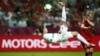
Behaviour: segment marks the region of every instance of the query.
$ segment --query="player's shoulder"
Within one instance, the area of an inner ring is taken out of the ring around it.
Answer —
[[[64,27],[64,25],[59,26],[62,27]]]

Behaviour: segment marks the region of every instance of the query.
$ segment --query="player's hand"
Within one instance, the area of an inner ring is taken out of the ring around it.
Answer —
[[[59,2],[60,5],[65,6],[66,6],[66,4],[62,2]]]
[[[87,18],[86,16],[83,16],[83,19],[84,21],[88,19]]]

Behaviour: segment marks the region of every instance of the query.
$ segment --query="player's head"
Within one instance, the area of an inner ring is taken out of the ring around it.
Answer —
[[[40,33],[43,33],[43,29],[44,28],[40,27],[38,28]]]
[[[94,14],[93,13],[89,13],[87,16],[89,20],[92,20],[94,16]]]
[[[45,27],[39,27],[39,31],[43,34],[48,32],[47,28]]]
[[[62,21],[61,19],[60,24],[62,25],[66,25],[66,21]]]

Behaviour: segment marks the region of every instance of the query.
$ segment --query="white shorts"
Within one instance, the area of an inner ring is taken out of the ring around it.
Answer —
[[[54,33],[50,33],[44,34],[43,38],[49,42],[54,43],[60,42],[68,40],[68,39],[73,37],[74,36],[70,33],[72,32],[67,32],[64,34]]]
[[[73,38],[73,36],[71,32],[69,31],[67,32],[63,34],[62,35],[62,39],[61,37],[60,41],[68,40],[69,38]]]
[[[61,34],[57,33],[48,33],[44,34],[43,38],[49,42],[54,43],[58,42],[61,38],[63,36]]]

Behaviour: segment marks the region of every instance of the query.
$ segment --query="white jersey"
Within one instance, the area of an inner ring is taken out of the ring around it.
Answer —
[[[61,33],[47,33],[43,35],[43,38],[49,42],[55,43],[58,42],[64,41],[68,40],[68,39],[73,37],[73,35],[71,34],[72,33],[68,31],[68,27],[67,27],[63,25],[61,25],[60,29]]]
[[[73,36],[71,32],[69,30],[68,32],[68,27],[63,25],[61,25],[60,28],[60,32],[62,33],[65,38],[72,38]]]
[[[56,33],[47,33],[43,35],[43,38],[48,41],[51,42],[55,43],[59,41],[62,37],[62,34]]]
[[[60,32],[63,34],[67,32],[68,31],[68,27],[67,27],[63,25],[61,25],[60,28]]]

